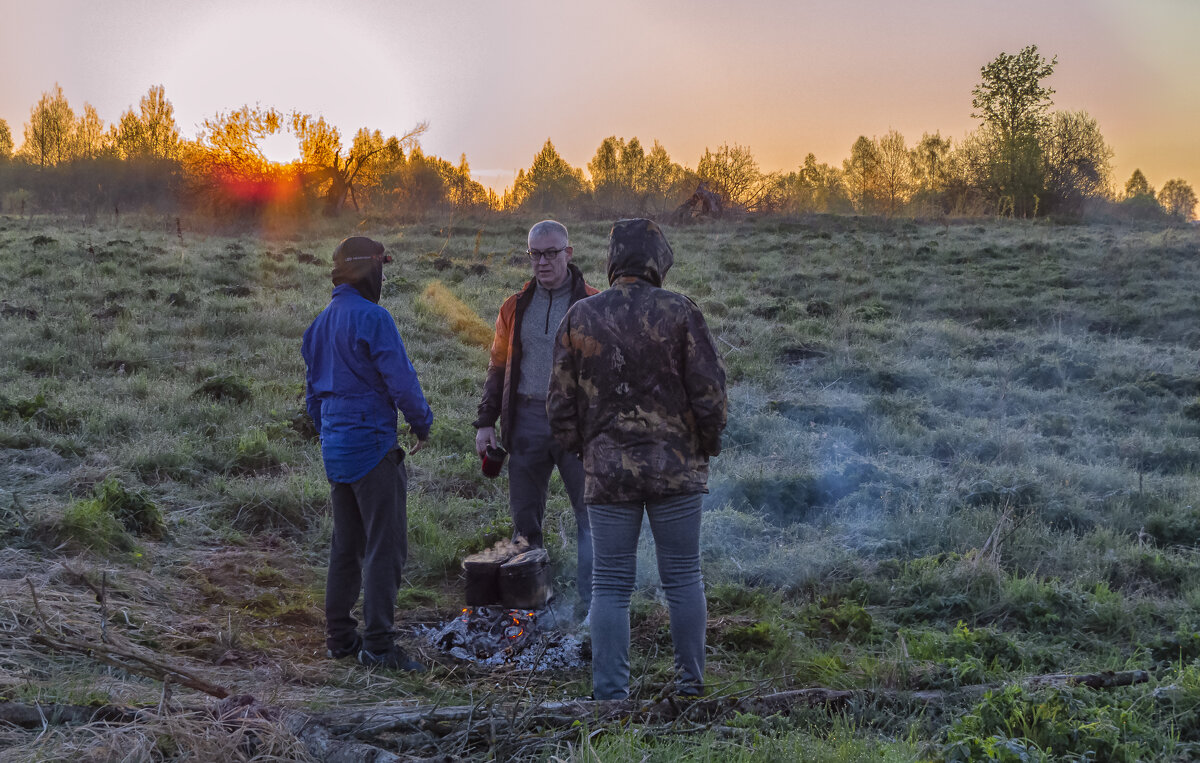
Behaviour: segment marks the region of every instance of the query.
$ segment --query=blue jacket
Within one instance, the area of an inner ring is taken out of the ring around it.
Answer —
[[[301,351],[306,364],[306,405],[320,438],[326,474],[331,482],[354,483],[366,475],[397,444],[397,411],[401,411],[414,434],[421,440],[428,438],[433,417],[392,315],[384,308],[362,297],[352,284],[340,284],[333,289],[331,302],[304,333]]]

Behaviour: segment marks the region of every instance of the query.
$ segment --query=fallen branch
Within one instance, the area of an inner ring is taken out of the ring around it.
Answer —
[[[1001,685],[973,685],[950,690],[914,692],[888,689],[838,690],[818,687],[763,694],[752,693],[700,698],[668,696],[652,700],[585,700],[544,702],[523,707],[521,702],[502,703],[483,701],[464,706],[438,707],[389,704],[312,715],[258,703],[251,695],[231,695],[222,687],[213,687],[185,671],[111,647],[54,639],[36,633],[34,640],[61,650],[78,651],[105,662],[136,671],[121,660],[139,661],[145,674],[195,688],[213,696],[225,691],[223,699],[201,711],[232,731],[246,724],[277,724],[300,741],[315,759],[335,763],[391,763],[423,754],[445,756],[444,745],[463,755],[474,745],[510,755],[543,748],[548,739],[575,735],[578,728],[596,728],[616,723],[663,727],[679,734],[726,727],[724,721],[742,712],[763,716],[788,714],[797,708],[825,707],[831,710],[845,709],[852,701],[915,701],[930,704],[954,701],[983,694]],[[142,713],[154,713],[117,706],[27,705],[0,702],[0,720],[31,730],[52,724],[137,723]],[[1027,678],[1016,683],[1031,688],[1078,686],[1105,689],[1147,682],[1150,674],[1138,671],[1083,674],[1054,673]],[[370,742],[386,735],[388,751]]]
[[[90,706],[53,704],[49,705],[8,702],[0,702],[0,722],[27,729],[39,729],[51,725],[81,725],[97,722],[116,724],[124,724],[137,722],[140,711],[118,705]]]
[[[1047,674],[1028,678],[1015,683],[1030,689],[1058,687],[1084,686],[1094,689],[1107,689],[1149,682],[1149,672],[1142,670],[1120,672],[1106,671],[1089,674],[1069,674],[1063,673]],[[918,691],[908,694],[914,699],[928,704],[932,704],[963,696],[970,697],[981,696],[988,692],[1001,688],[1004,684],[979,684],[944,690]]]
[[[191,671],[142,656],[127,650],[107,644],[81,641],[67,637],[51,637],[39,632],[30,636],[31,641],[62,652],[74,652],[135,674],[188,687],[219,699],[231,696],[230,689],[210,683]]]
[[[65,636],[53,637],[39,631],[30,635],[30,641],[64,652],[73,652],[91,657],[105,664],[160,681],[174,683],[194,689],[219,699],[229,697],[232,692],[226,688],[212,684],[188,670],[151,659],[128,650],[105,643],[87,642]],[[49,630],[49,625],[41,609],[33,581],[27,577],[25,581],[29,587],[35,612],[43,628]],[[105,598],[103,588],[98,596],[102,603]]]

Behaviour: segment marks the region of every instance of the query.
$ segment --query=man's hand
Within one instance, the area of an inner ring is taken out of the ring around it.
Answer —
[[[418,439],[415,444],[411,446],[408,450],[409,455],[415,454],[424,448],[427,443],[427,439]]]
[[[483,457],[487,448],[497,446],[494,427],[479,427],[477,433],[475,443],[477,455]]]

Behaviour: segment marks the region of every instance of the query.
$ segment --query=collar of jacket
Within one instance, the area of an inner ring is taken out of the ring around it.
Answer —
[[[368,301],[355,286],[353,283],[347,282],[333,286],[331,297],[338,297],[350,295]]]
[[[568,263],[568,271],[570,275],[571,295],[572,303],[586,294],[580,294],[584,289],[584,278],[581,270],[574,263]],[[536,278],[526,282],[518,296],[517,310],[521,311],[531,302],[537,286]]]

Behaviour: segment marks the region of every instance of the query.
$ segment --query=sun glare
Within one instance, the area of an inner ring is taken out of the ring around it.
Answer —
[[[295,136],[285,130],[263,139],[260,143],[264,156],[273,163],[286,164],[299,160],[299,143]]]

